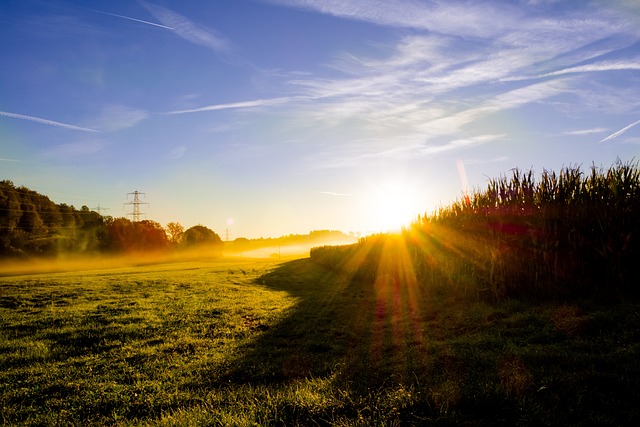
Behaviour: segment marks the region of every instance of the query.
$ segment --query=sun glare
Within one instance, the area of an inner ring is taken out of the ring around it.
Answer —
[[[420,213],[421,209],[418,205],[420,200],[413,191],[408,186],[399,184],[384,184],[372,190],[367,202],[367,214],[372,232],[389,232],[398,231],[403,227],[409,225],[416,217]]]

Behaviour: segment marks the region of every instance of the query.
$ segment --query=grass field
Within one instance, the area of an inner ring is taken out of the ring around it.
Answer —
[[[171,261],[124,266],[96,266],[93,270],[41,272],[0,277],[0,423],[7,425],[565,425],[624,425],[640,418],[640,305],[549,304],[535,305],[509,300],[494,304],[462,300],[382,277],[374,283],[357,281],[304,259],[282,262],[272,259],[222,259],[214,260]]]

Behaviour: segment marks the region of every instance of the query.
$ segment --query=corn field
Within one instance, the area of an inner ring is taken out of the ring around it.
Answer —
[[[524,172],[514,168],[511,175],[490,180],[486,188],[464,196],[449,206],[419,218],[402,235],[406,256],[411,259],[410,269],[417,283],[445,287],[495,300],[506,297],[559,298],[596,298],[617,299],[640,295],[640,172],[637,163],[618,163],[606,170],[593,166],[587,174],[578,166],[565,167],[559,173],[544,171],[537,179],[533,171]],[[359,270],[353,275],[370,280],[376,273],[373,260],[380,262],[387,239],[376,236],[362,241],[349,250],[341,249],[343,258],[356,258],[350,263],[337,261],[335,252],[329,264]],[[311,255],[321,262],[330,256],[325,248]]]

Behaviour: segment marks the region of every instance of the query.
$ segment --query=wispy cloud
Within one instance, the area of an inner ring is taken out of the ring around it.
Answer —
[[[418,156],[433,156],[474,147],[511,137],[515,127],[506,125],[500,116],[503,111],[543,104],[567,116],[573,111],[599,110],[605,103],[613,105],[612,91],[622,98],[638,99],[619,90],[611,91],[610,83],[587,74],[640,69],[640,58],[620,58],[635,38],[632,24],[604,7],[589,4],[580,8],[566,8],[560,15],[551,4],[519,3],[518,7],[501,2],[463,2],[399,0],[395,2],[380,0],[261,0],[274,4],[391,27],[426,29],[398,39],[395,44],[376,45],[379,54],[366,57],[346,52],[336,55],[327,65],[340,72],[323,75],[291,72],[278,74],[289,96],[207,105],[203,107],[171,111],[164,114],[181,114],[223,110],[273,110],[281,113],[288,126],[312,129],[316,138],[325,138],[324,152],[314,155],[315,167],[344,167],[387,159],[406,159]],[[570,136],[608,131],[605,127],[566,132]],[[158,18],[165,25],[174,27],[169,21]],[[628,103],[620,109],[628,110],[633,106]]]
[[[164,27],[173,31],[182,38],[192,43],[212,49],[219,52],[224,52],[230,49],[229,42],[214,34],[212,30],[197,24],[185,17],[167,8],[142,1],[139,2],[157,19],[162,23]]]
[[[0,158],[0,161],[11,162],[17,162],[20,160],[14,159],[4,158]]]
[[[64,128],[72,130],[87,132],[100,132],[100,130],[78,126],[37,117],[19,114],[4,111],[0,111],[0,115],[7,117],[30,121],[42,124]]]
[[[62,159],[68,159],[74,157],[79,157],[94,154],[102,150],[103,144],[99,141],[79,141],[76,142],[61,144],[48,148],[42,151],[42,154],[48,157],[52,157]]]
[[[217,104],[210,105],[193,109],[179,110],[167,112],[162,114],[182,114],[221,110],[236,109],[248,109],[279,105],[303,99],[307,99],[307,97],[279,97],[281,98],[261,99],[231,103]]]
[[[174,160],[183,157],[187,150],[187,147],[183,145],[179,145],[174,148],[168,153],[167,157],[170,159]]]
[[[105,131],[116,131],[132,127],[149,117],[149,113],[145,110],[133,108],[121,105],[113,105],[103,108],[99,116],[96,120],[96,126]]]
[[[599,142],[601,143],[615,138],[623,134],[633,127],[639,124],[640,124],[640,120],[637,121],[611,134],[600,141]]]
[[[498,156],[498,157],[487,159],[477,159],[479,158],[466,159],[463,161],[465,165],[469,166],[472,165],[480,165],[494,163],[504,162],[510,159],[509,158],[508,156]]]
[[[174,30],[174,28],[167,26],[148,21],[122,15],[107,12],[98,10],[90,9],[93,12],[119,18],[149,25],[161,28],[170,30]]]
[[[320,191],[317,193],[321,194],[333,196],[342,197],[350,197],[353,195],[351,194],[346,193],[342,193],[327,191]]]
[[[496,134],[494,135],[483,135],[462,139],[453,140],[443,145],[432,145],[424,147],[421,151],[423,155],[433,155],[448,152],[479,145],[494,141],[505,137],[505,134]]]
[[[474,4],[471,17],[463,14],[461,22],[479,24],[473,29],[465,29],[448,21],[458,16],[455,2],[394,2],[354,0],[267,0],[272,3],[301,8],[321,13],[391,26],[427,28],[432,31],[403,37],[395,46],[380,46],[381,55],[372,59],[347,53],[340,55],[332,65],[344,74],[340,77],[291,76],[289,85],[314,101],[296,108],[291,114],[304,126],[314,125],[341,132],[342,140],[356,134],[358,139],[387,138],[387,147],[366,148],[367,153],[347,152],[342,146],[335,149],[340,164],[369,159],[379,153],[386,156],[433,155],[468,148],[510,136],[499,128],[480,137],[470,134],[474,123],[499,125],[499,113],[542,103],[567,114],[577,108],[593,110],[612,96],[606,85],[597,88],[598,82],[584,83],[579,74],[640,69],[640,62],[633,59],[598,61],[588,65],[582,62],[610,54],[628,46],[629,39],[619,40],[628,25],[611,14],[590,8],[574,10],[549,18],[539,13],[530,14],[508,7],[498,10],[484,2]],[[553,101],[574,102],[563,112]],[[442,32],[438,30],[440,18],[444,19]],[[475,33],[475,38],[459,37]],[[613,37],[615,42],[604,42]]]
[[[463,127],[483,118],[489,115],[523,106],[531,103],[540,101],[561,93],[565,90],[565,86],[562,82],[554,81],[550,81],[530,85],[501,93],[487,100],[478,103],[472,107],[446,116],[435,120],[429,121],[421,125],[420,129],[427,134],[432,135],[445,135],[454,134],[460,131]]]
[[[609,129],[606,128],[599,127],[595,128],[579,130],[576,130],[563,132],[564,135],[575,136],[587,135],[592,134],[605,132]]]
[[[640,60],[621,60],[619,61],[605,61],[575,66],[562,69],[542,74],[535,75],[506,77],[501,79],[501,81],[515,81],[536,79],[549,77],[553,77],[576,73],[604,72],[613,71],[623,71],[628,70],[633,71],[640,70]]]
[[[497,11],[493,5],[479,2],[419,2],[408,0],[398,0],[391,2],[383,0],[266,0],[271,3],[301,8],[348,19],[363,21],[388,26],[407,28],[424,29],[442,33],[479,36],[484,36],[501,32],[505,23],[515,20],[514,8],[502,7],[502,15],[510,15],[512,19],[498,20],[494,19]]]

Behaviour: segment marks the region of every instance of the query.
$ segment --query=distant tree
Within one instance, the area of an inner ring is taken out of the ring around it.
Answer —
[[[207,227],[202,225],[197,225],[187,229],[184,233],[184,241],[186,245],[213,244],[222,244],[222,241],[219,235]]]
[[[179,244],[182,240],[184,235],[184,227],[180,224],[176,222],[171,222],[166,225],[166,231],[169,237],[170,242],[175,245]]]
[[[21,235],[26,234],[17,227],[22,215],[20,197],[12,181],[4,180],[0,182],[0,255],[20,255],[20,245],[16,246],[16,242],[22,243]]]
[[[107,223],[107,230],[108,242],[106,246],[109,250],[117,252],[122,251],[127,251],[135,249],[135,238],[133,230],[133,224],[128,218],[111,218]]]
[[[157,222],[149,220],[145,220],[137,222],[133,222],[126,218],[109,219],[106,221],[107,235],[105,238],[106,247],[117,252],[136,252],[164,250],[168,247],[169,243],[166,233],[162,226]]]
[[[76,248],[80,251],[87,251],[92,252],[100,250],[106,247],[107,243],[107,234],[105,218],[95,211],[81,211],[78,216],[78,220],[76,228]]]
[[[183,237],[183,245],[187,247],[207,247],[208,249],[212,249],[217,252],[222,252],[223,244],[222,240],[219,235],[207,227],[202,225],[197,225],[185,230]]]
[[[155,221],[147,220],[143,220],[134,223],[135,232],[137,239],[136,245],[137,249],[146,251],[151,250],[153,251],[167,249],[169,242],[165,231],[161,224]]]

